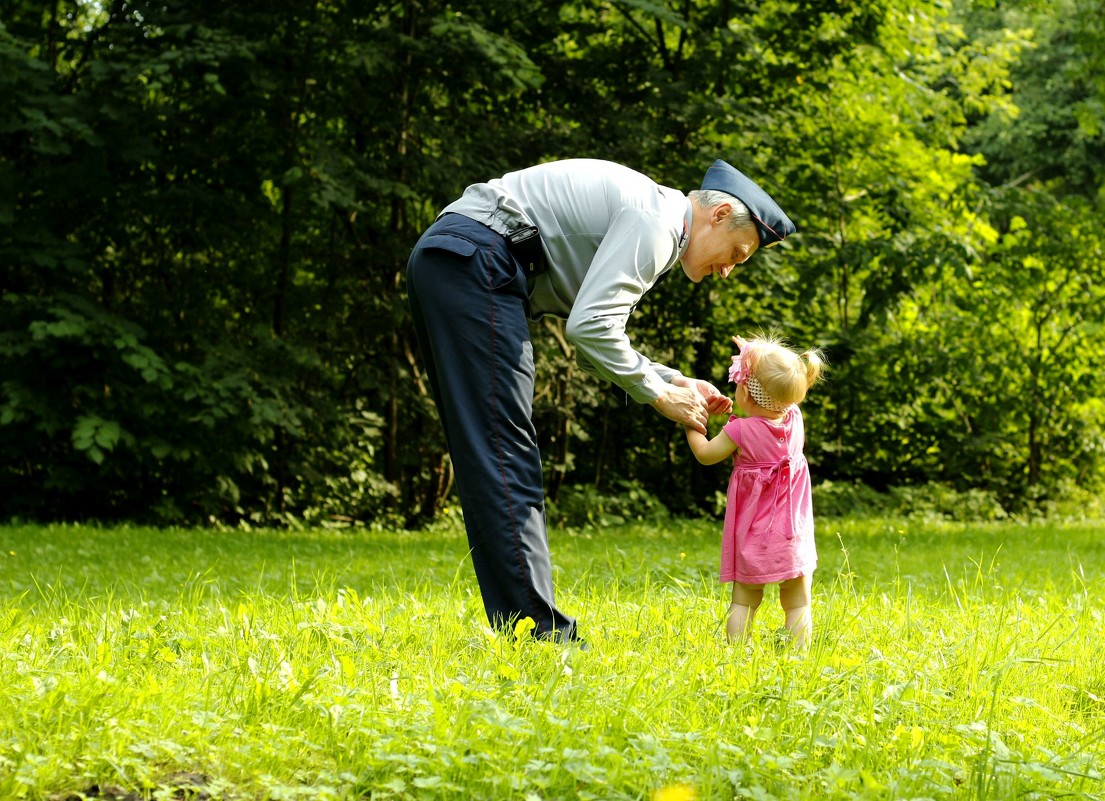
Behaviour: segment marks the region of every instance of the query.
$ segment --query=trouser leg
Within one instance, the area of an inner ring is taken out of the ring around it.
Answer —
[[[534,366],[526,310],[527,294],[524,276],[498,234],[460,215],[447,215],[428,230],[414,250],[408,265],[408,290],[416,330],[452,458],[474,565],[489,622],[500,629],[519,617],[532,617],[539,635],[575,639],[575,622],[555,607],[545,519],[541,464],[532,417]]]

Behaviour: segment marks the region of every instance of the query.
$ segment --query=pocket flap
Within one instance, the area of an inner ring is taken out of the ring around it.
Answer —
[[[477,244],[460,237],[444,233],[429,235],[421,241],[422,249],[441,249],[465,257],[473,255],[477,249]]]

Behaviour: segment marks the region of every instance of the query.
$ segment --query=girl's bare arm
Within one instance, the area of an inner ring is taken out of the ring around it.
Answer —
[[[731,456],[737,449],[736,445],[723,429],[714,438],[709,440],[700,432],[690,427],[685,427],[688,444],[698,461],[705,465],[712,465],[720,462]]]

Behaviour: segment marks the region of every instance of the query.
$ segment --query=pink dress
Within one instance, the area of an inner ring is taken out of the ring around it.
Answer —
[[[738,447],[729,484],[721,553],[720,581],[753,584],[766,584],[810,574],[816,565],[811,487],[808,465],[803,453],[804,441],[803,419],[798,406],[791,406],[778,424],[756,417],[744,418],[732,417],[723,429]]]

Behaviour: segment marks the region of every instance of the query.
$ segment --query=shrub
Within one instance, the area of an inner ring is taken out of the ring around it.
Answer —
[[[668,509],[649,491],[636,482],[620,481],[615,485],[617,492],[605,493],[590,485],[576,485],[563,488],[555,502],[550,499],[547,503],[547,513],[550,524],[563,527],[612,526],[635,520],[661,520],[670,517]]]
[[[1009,515],[993,493],[979,489],[959,491],[947,485],[931,482],[925,484],[893,487],[883,494],[861,483],[822,482],[813,488],[814,510],[816,515],[834,517],[870,517],[889,516],[928,520],[991,521],[1007,519]]]

